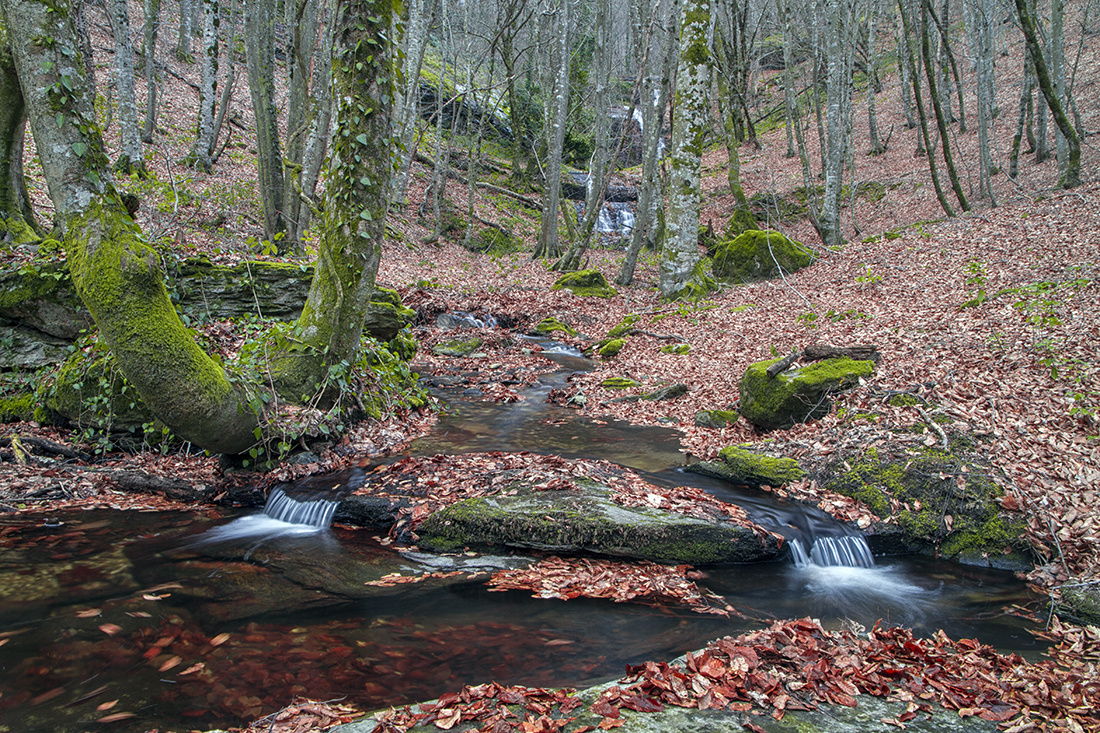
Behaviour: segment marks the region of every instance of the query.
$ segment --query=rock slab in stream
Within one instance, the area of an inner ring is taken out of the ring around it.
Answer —
[[[733,522],[709,521],[648,507],[625,507],[611,501],[610,489],[600,486],[589,486],[579,490],[554,490],[542,491],[517,487],[514,494],[467,499],[431,514],[418,528],[419,546],[430,551],[449,552],[470,548],[520,548],[567,554],[580,552],[660,562],[697,564],[749,562],[774,558],[780,553],[776,538],[770,535],[761,536]]]

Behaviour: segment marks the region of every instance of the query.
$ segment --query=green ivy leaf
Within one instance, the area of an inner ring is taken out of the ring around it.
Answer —
[[[369,210],[362,210],[359,215],[361,219],[368,221],[373,221],[373,216]]]
[[[82,142],[76,142],[71,145],[73,150],[79,157],[83,156],[87,149],[87,145]]]
[[[369,139],[365,133],[361,133],[356,136],[355,140],[363,145],[368,145]]]

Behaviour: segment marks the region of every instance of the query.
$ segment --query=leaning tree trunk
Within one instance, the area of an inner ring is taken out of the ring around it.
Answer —
[[[19,244],[39,240],[39,235],[26,190],[23,166],[24,137],[27,117],[25,103],[10,48],[4,43],[0,50],[0,242],[6,245]]]
[[[273,243],[286,228],[282,213],[284,172],[277,117],[274,85],[275,67],[275,30],[276,0],[250,0],[246,7],[245,34],[245,50],[247,70],[255,120],[257,151],[257,179],[263,214],[264,239]]]
[[[682,297],[701,284],[699,276],[700,256],[698,243],[701,161],[704,138],[709,126],[709,96],[711,57],[707,40],[710,12],[710,0],[687,0],[683,6],[680,22],[680,51],[676,82],[676,114],[673,128],[668,201],[668,236],[663,248],[659,271],[659,289],[663,298],[672,299]]]
[[[148,176],[143,156],[141,134],[139,129],[135,95],[133,52],[127,0],[110,0],[110,15],[115,52],[116,88],[119,112],[120,134],[120,150],[115,169],[127,175],[134,174],[143,178]]]
[[[164,286],[157,253],[146,244],[110,180],[110,166],[95,117],[80,56],[70,52],[76,45],[76,32],[65,0],[47,5],[36,0],[2,0],[5,22],[45,178],[60,226],[73,285],[98,325],[100,338],[109,346],[121,369],[148,407],[180,437],[210,451],[237,454],[252,446],[259,420],[240,391],[227,379],[222,367],[197,346],[178,316]],[[48,35],[54,43],[38,42]]]
[[[318,261],[305,308],[272,365],[272,373],[281,394],[290,399],[306,400],[324,388],[331,366],[355,360],[380,258],[392,171],[390,143],[392,135],[391,116],[394,91],[394,72],[388,34],[392,24],[393,3],[388,0],[344,0],[338,9],[333,64],[333,83],[336,112],[331,154],[327,171],[324,208],[319,230]]]
[[[929,0],[922,0],[923,6],[923,11],[921,15],[921,52],[925,67],[929,86],[929,96],[932,103],[938,129],[941,139],[942,150],[950,181],[962,211],[969,211],[970,207],[958,176],[951,149],[950,139],[947,127],[947,114],[942,107],[936,84],[936,71],[931,53],[928,24],[932,11]],[[930,149],[929,156],[934,155]]]

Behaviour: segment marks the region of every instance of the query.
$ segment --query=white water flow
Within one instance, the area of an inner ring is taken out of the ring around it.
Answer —
[[[799,539],[789,539],[793,561],[796,567],[803,568],[811,566],[830,567],[872,568],[875,564],[870,549],[863,535],[845,535],[820,537],[816,539],[808,553]]]
[[[332,518],[339,504],[338,500],[316,499],[301,501],[287,496],[282,489],[276,488],[270,494],[264,509],[264,514],[276,520],[295,525],[302,525],[318,529],[328,528],[331,524]]]
[[[260,545],[275,538],[311,535],[323,532],[329,528],[334,514],[340,502],[336,500],[322,499],[297,500],[288,496],[282,489],[276,488],[271,492],[262,513],[237,518],[228,524],[210,529],[197,536],[183,547],[192,548],[237,541],[247,541],[253,543],[248,548],[245,559]]]

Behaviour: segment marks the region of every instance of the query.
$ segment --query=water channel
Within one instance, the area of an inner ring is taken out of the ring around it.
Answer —
[[[0,731],[178,731],[242,725],[287,705],[295,695],[324,700],[344,699],[366,709],[432,698],[461,686],[489,681],[540,686],[578,686],[614,678],[629,664],[674,657],[720,636],[760,627],[774,619],[814,616],[828,626],[903,624],[928,635],[939,629],[1028,655],[1041,651],[1028,622],[1011,611],[1035,604],[1025,585],[1006,572],[953,564],[922,557],[876,558],[873,568],[820,565],[809,557],[757,564],[705,568],[702,584],[740,610],[745,619],[700,615],[684,609],[617,604],[600,600],[540,600],[519,591],[487,592],[483,571],[515,564],[516,558],[464,556],[448,558],[399,551],[370,532],[339,526],[323,529],[290,523],[251,511],[209,510],[199,513],[86,511],[0,518]],[[567,371],[546,378],[515,404],[483,403],[444,393],[450,407],[431,434],[414,444],[418,454],[524,450],[609,460],[633,468],[658,485],[695,485],[744,507],[755,521],[770,527],[813,525],[826,535],[827,519],[759,492],[684,472],[675,430],[589,420],[543,402],[542,394],[560,383]],[[414,570],[453,574],[437,582],[385,585],[387,573]],[[572,355],[555,356],[566,370],[584,366]]]

